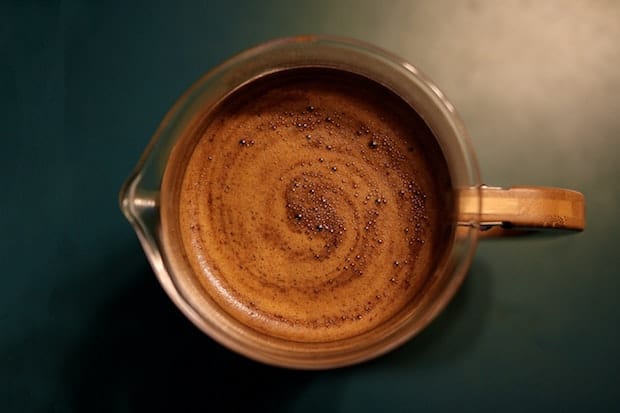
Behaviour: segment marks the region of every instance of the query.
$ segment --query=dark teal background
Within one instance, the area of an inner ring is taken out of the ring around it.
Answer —
[[[0,412],[180,411],[476,411],[498,409],[505,411],[611,411],[620,409],[620,299],[620,219],[620,4],[609,1],[449,1],[427,2],[289,1],[229,2],[104,2],[4,1],[0,6],[0,330]],[[469,129],[486,182],[493,185],[532,184],[572,187],[586,194],[588,227],[582,234],[554,239],[502,240],[482,243],[465,285],[442,316],[414,340],[386,356],[363,365],[326,372],[289,371],[257,364],[220,347],[186,321],[161,290],[131,229],[117,207],[117,193],[162,118],[178,96],[203,73],[232,54],[270,38],[302,33],[328,33],[364,39],[401,55],[427,73],[453,101]]]

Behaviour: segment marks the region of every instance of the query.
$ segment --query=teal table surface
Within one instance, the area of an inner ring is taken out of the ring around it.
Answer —
[[[314,1],[307,2],[273,1],[134,2],[4,1],[0,6],[0,264],[0,412],[256,411],[319,412],[402,411],[618,411],[620,407],[620,242],[620,3],[609,1]],[[362,39],[399,54],[429,75],[455,104],[470,132],[485,182],[492,185],[531,184],[567,187],[583,191],[587,200],[587,230],[579,235],[551,238],[498,240],[481,243],[465,284],[443,314],[416,338],[384,357],[356,366],[321,372],[293,371],[263,365],[231,353],[200,332],[176,310],[157,282],[136,237],[117,206],[117,193],[163,116],[178,96],[203,73],[242,49],[271,38],[304,33],[332,34]]]

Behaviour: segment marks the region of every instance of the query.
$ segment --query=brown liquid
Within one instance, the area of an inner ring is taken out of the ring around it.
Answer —
[[[173,214],[179,245],[177,250],[199,281],[201,288],[230,315],[254,329],[278,337],[310,342],[327,341],[355,336],[369,330],[416,302],[424,291],[452,233],[453,206],[446,163],[430,130],[414,111],[393,93],[365,78],[334,70],[307,69],[275,74],[249,84],[225,100],[212,116],[207,116],[195,135],[186,139],[167,168],[164,181],[177,179],[177,193],[170,198],[173,205],[162,205],[162,214]]]

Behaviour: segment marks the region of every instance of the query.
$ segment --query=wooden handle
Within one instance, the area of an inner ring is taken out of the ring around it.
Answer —
[[[585,227],[585,202],[583,194],[576,191],[558,188],[521,186],[508,188],[482,186],[479,190],[474,191],[468,190],[462,192],[461,203],[461,220],[478,222],[483,236],[495,236],[518,235],[534,231],[557,229],[571,231],[582,231]],[[475,202],[480,202],[480,214],[474,214]]]

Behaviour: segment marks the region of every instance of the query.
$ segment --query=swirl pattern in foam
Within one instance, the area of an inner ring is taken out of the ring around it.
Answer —
[[[178,227],[184,256],[205,292],[233,317],[259,331],[282,338],[314,342],[340,339],[366,332],[414,302],[431,277],[451,228],[444,222],[451,222],[450,183],[445,162],[429,128],[407,104],[384,88],[364,78],[331,70],[308,69],[273,75],[249,84],[226,99],[212,116],[208,116],[179,158],[176,175],[182,179],[177,196]]]

